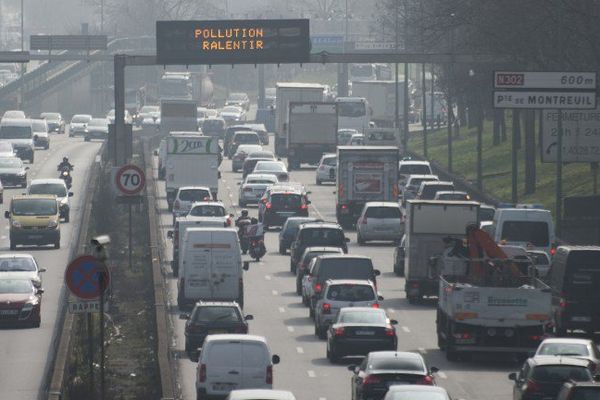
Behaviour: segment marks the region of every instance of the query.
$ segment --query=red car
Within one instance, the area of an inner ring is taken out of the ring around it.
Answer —
[[[0,325],[5,326],[20,326],[39,327],[41,322],[41,304],[43,289],[35,287],[30,279],[0,279]]]

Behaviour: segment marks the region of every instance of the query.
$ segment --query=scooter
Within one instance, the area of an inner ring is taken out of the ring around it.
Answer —
[[[59,178],[65,181],[65,183],[68,189],[71,189],[72,185],[72,179],[71,175],[70,170],[68,167],[63,167],[60,171],[60,173]]]
[[[266,253],[266,248],[264,244],[264,238],[262,237],[255,237],[250,240],[250,245],[249,252],[251,257],[257,261],[261,261],[260,260]]]

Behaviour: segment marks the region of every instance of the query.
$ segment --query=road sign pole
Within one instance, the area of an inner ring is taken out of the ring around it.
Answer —
[[[93,329],[93,324],[92,313],[87,312],[87,318],[88,354],[89,379],[90,393],[93,393],[94,387],[94,369],[93,365],[94,357]]]
[[[402,141],[403,143],[403,149],[404,155],[407,155],[408,150],[409,128],[409,97],[408,84],[409,68],[409,64],[405,62],[404,67],[404,77],[403,98],[403,115],[404,113],[403,122],[403,128],[404,132]]]
[[[556,222],[556,234],[558,237],[561,233],[562,223],[562,187],[563,157],[563,130],[562,111],[558,109],[557,124],[557,152],[556,175],[556,202],[555,206]]]
[[[128,241],[129,239],[128,248],[128,260],[129,268],[131,271],[132,267],[132,215],[132,204],[131,201],[128,205]]]
[[[427,110],[426,99],[427,95],[426,86],[426,73],[425,62],[422,65],[422,99],[423,103],[422,110],[422,120],[421,122],[423,130],[423,155],[426,160],[428,157],[427,131]],[[433,85],[433,79],[432,82]]]
[[[512,177],[511,181],[512,185],[512,195],[511,200],[513,204],[518,202],[518,144],[518,138],[517,133],[515,127],[515,122],[520,116],[519,110],[513,108],[512,113],[513,114],[512,145],[511,157],[512,163]]]
[[[100,287],[100,352],[100,399],[104,400],[105,390],[105,353],[104,338],[105,334],[104,311],[104,285],[105,285],[103,273],[99,273],[98,280]]]

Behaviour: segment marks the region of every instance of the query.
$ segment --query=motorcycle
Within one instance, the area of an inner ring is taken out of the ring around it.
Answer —
[[[251,257],[257,261],[261,261],[260,260],[266,253],[266,248],[264,244],[264,239],[265,238],[261,237],[260,238],[256,237],[251,239],[250,244],[249,252]]]
[[[65,183],[68,189],[71,189],[72,183],[71,170],[70,168],[65,166],[60,169],[60,173],[59,178],[65,181]]]

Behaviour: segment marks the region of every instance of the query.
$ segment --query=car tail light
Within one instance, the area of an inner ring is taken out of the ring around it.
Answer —
[[[209,196],[207,196],[202,200],[206,201],[210,201],[211,199],[211,197]]]
[[[301,203],[300,209],[305,210],[308,208],[308,205],[303,203],[302,205]]]
[[[381,383],[382,382],[381,378],[378,377],[374,375],[367,375],[363,380],[363,385],[368,385]]]
[[[415,288],[417,289],[419,288],[419,284],[418,282],[415,282],[411,283],[411,288]]]
[[[531,335],[530,334],[529,339],[534,341],[538,341],[542,340],[542,336],[540,335]]]
[[[320,293],[322,289],[322,285],[320,283],[316,283],[314,286],[314,289],[315,293]]]
[[[206,363],[205,365],[204,363],[200,365],[198,376],[198,381],[200,382],[204,382],[206,381],[207,373],[206,369],[207,371]]]
[[[178,210],[180,209],[180,204],[179,200],[177,200],[174,202],[173,209]]]
[[[334,332],[334,336],[344,336],[344,328],[336,328]]]
[[[378,303],[374,303],[370,306],[373,308],[380,308],[380,307]]]
[[[423,385],[434,385],[432,376],[428,375],[426,375],[417,381],[416,384]]]
[[[267,202],[265,206],[267,210],[268,209],[271,209],[272,205],[270,202]]]
[[[268,384],[272,385],[273,383],[273,368],[270,364],[266,369],[266,384]]]
[[[328,303],[323,303],[322,306],[322,312],[325,314],[330,314],[331,312],[331,305]]]
[[[342,204],[341,207],[342,209],[346,209],[349,207],[345,204]]]
[[[556,254],[557,250],[557,248],[555,244],[554,243],[550,249],[550,253],[552,257],[553,256]]]
[[[391,337],[395,336],[395,330],[392,328],[386,328],[385,333],[386,336],[391,336]]]
[[[247,187],[243,189],[243,192],[251,192],[253,191],[252,188],[248,187]]]
[[[566,293],[562,292],[560,295],[559,306],[563,309],[567,308],[568,304],[568,302],[566,298]]]
[[[527,382],[526,387],[525,394],[530,394],[535,393],[540,391],[540,386],[537,382],[532,379],[528,379]]]

